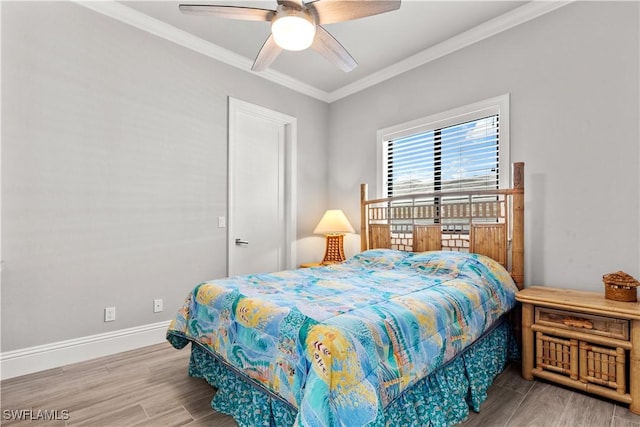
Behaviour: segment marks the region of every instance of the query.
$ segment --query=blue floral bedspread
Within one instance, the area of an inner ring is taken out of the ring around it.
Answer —
[[[379,249],[362,252],[341,264],[267,274],[241,276],[205,282],[195,287],[170,325],[167,334],[171,344],[180,348],[192,340],[207,348],[232,368],[244,373],[256,383],[279,396],[298,410],[296,423],[303,426],[367,425],[377,419],[386,406],[412,386],[464,350],[496,322],[500,316],[515,306],[516,287],[508,272],[498,263],[482,255],[453,252],[433,252],[413,253]]]

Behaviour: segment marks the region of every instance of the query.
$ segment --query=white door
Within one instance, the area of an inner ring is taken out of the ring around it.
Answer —
[[[294,267],[295,262],[295,186],[294,171],[296,118],[258,106],[230,98],[229,103],[229,191],[228,234],[228,276],[278,271]]]

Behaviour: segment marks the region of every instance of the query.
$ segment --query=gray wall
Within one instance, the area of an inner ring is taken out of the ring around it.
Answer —
[[[170,319],[194,283],[225,275],[226,254],[225,229],[217,229],[217,217],[226,214],[226,99],[232,96],[298,117],[298,260],[303,263],[321,255],[322,242],[311,233],[325,208],[342,207],[357,230],[359,183],[375,181],[376,133],[378,129],[508,92],[511,96],[511,161],[526,161],[526,254],[527,282],[599,290],[601,274],[621,269],[640,277],[639,110],[639,3],[578,2],[329,105],[205,57],[71,3],[1,2],[2,14],[2,352]],[[119,309],[116,323],[103,323],[102,308],[113,305]],[[165,312],[153,315],[150,301],[164,297]],[[349,236],[349,253],[357,249],[357,236]]]
[[[577,2],[332,104],[330,112],[329,204],[344,207],[351,218],[358,218],[357,195],[359,182],[375,185],[376,130],[506,93],[511,93],[511,161],[524,161],[526,170],[525,253],[526,283],[602,291],[601,275],[621,269],[638,278],[640,271],[639,83],[639,2]]]
[[[326,173],[328,105],[176,45],[69,2],[2,2],[2,290],[2,352],[171,319],[193,284],[226,274],[226,229],[217,228],[217,217],[226,215],[227,96],[231,96],[298,117],[298,236],[306,241],[326,207]],[[103,307],[117,306],[117,321],[103,323]],[[164,298],[164,313],[152,313],[152,299]],[[299,244],[299,262],[312,261],[305,252],[309,245]]]

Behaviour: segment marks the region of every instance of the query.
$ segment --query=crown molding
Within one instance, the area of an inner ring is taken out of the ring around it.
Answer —
[[[368,88],[449,54],[565,6],[577,0],[557,1],[532,1],[522,6],[481,24],[469,30],[422,51],[408,58],[331,92],[327,92],[277,71],[270,69],[257,73],[251,71],[252,61],[244,57],[168,24],[144,14],[115,1],[88,1],[74,0],[77,4],[197,52],[272,82],[327,103],[331,103]]]
[[[479,25],[396,63],[355,82],[329,93],[329,103],[339,100],[401,74],[440,58],[449,54],[536,18],[571,3],[576,0],[566,1],[533,1]]]
[[[227,64],[254,75],[325,102],[328,102],[329,96],[328,92],[321,90],[282,73],[269,69],[258,73],[251,71],[253,61],[194,35],[114,1],[74,1],[79,5],[159,37]]]

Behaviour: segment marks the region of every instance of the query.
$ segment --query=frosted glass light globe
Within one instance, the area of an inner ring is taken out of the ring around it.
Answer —
[[[298,51],[306,49],[312,45],[315,35],[315,25],[311,19],[302,13],[293,14],[280,16],[273,20],[271,28],[274,39],[277,45],[286,50],[294,51]]]

